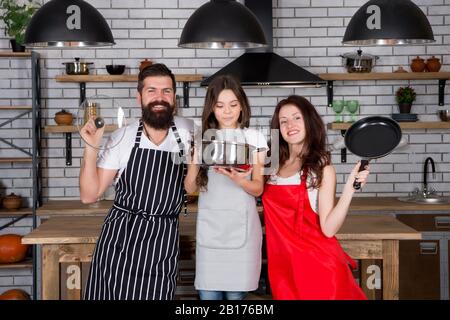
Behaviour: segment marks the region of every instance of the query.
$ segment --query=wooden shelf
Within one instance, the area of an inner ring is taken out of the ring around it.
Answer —
[[[18,57],[31,57],[31,52],[20,52],[4,51],[0,51],[0,57],[13,57],[11,58]]]
[[[49,125],[44,127],[44,132],[49,133],[76,133],[79,131],[78,130],[77,126],[69,125]],[[117,129],[117,125],[106,125],[105,130],[105,132],[111,132]]]
[[[418,72],[396,73],[381,73],[372,72],[368,73],[322,73],[318,75],[321,79],[328,81],[340,81],[338,80],[346,81],[353,80],[357,81],[362,80],[429,80],[446,79],[450,79],[450,72]]]
[[[0,158],[0,163],[21,162],[19,163],[30,163],[32,162],[32,158],[30,157],[9,157],[7,158]]]
[[[23,215],[28,214],[32,215],[32,208],[21,208],[17,210],[8,210],[4,208],[0,208],[0,217],[14,217]]]
[[[425,121],[423,122],[420,121],[416,122],[399,122],[400,127],[403,129],[450,129],[450,122],[441,122],[443,121],[435,122],[429,122]],[[352,123],[339,123],[333,122],[327,124],[327,128],[333,130],[346,130],[350,127]]]
[[[0,110],[32,110],[32,106],[0,106]]]
[[[19,269],[32,268],[33,264],[32,263],[32,259],[30,258],[26,258],[24,261],[16,263],[8,264],[0,264],[0,269]]]
[[[138,78],[138,75],[59,75],[55,77],[57,82],[76,82],[80,83],[93,82],[137,82]],[[202,80],[202,76],[195,74],[179,74],[174,76],[177,82],[198,82]]]

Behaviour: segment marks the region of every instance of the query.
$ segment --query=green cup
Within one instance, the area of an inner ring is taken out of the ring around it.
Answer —
[[[357,100],[347,100],[345,104],[346,110],[350,113],[351,117],[350,121],[348,122],[355,122],[356,120],[355,114],[358,112],[359,106],[359,101]]]
[[[335,122],[343,122],[343,119],[341,113],[343,112],[345,105],[345,101],[343,100],[333,100],[332,104],[332,108],[333,110],[336,114],[335,118]]]

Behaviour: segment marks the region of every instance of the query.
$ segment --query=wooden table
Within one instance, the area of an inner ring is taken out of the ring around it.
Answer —
[[[79,299],[86,279],[90,260],[104,218],[99,216],[89,217],[71,217],[53,217],[43,223],[39,227],[23,238],[22,242],[28,244],[37,244],[42,245],[42,299]],[[343,248],[353,259],[383,259],[383,299],[399,299],[399,240],[421,239],[421,234],[400,222],[391,215],[349,215],[337,236]],[[196,214],[191,214],[186,217],[180,216],[180,235],[183,243],[195,241],[195,222]]]

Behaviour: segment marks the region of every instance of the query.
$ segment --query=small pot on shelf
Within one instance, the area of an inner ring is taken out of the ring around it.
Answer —
[[[139,67],[139,71],[142,72],[142,70],[149,66],[150,66],[154,63],[150,60],[146,59],[141,61]]]
[[[3,206],[5,209],[13,211],[18,209],[21,207],[22,203],[22,197],[13,193],[11,193],[11,194],[4,197],[3,202]]]
[[[59,125],[71,125],[73,121],[73,115],[69,112],[65,111],[67,110],[62,109],[62,110],[56,113],[54,118],[55,122]]]
[[[412,61],[410,65],[411,70],[414,72],[421,72],[425,71],[426,67],[426,63],[425,63],[424,59],[423,59],[418,56],[416,58],[412,59]]]
[[[94,63],[90,62],[82,62],[81,63],[80,58],[75,58],[75,61],[69,62],[64,62],[63,64],[65,65],[66,69],[66,74],[69,75],[88,75],[89,73],[89,65],[91,65]]]
[[[410,103],[400,103],[398,104],[399,112],[403,114],[407,114],[411,112],[411,110],[412,104]]]
[[[10,39],[10,44],[13,52],[25,52],[26,47],[16,41],[16,39]]]
[[[437,72],[440,70],[441,66],[440,59],[439,59],[434,56],[432,56],[432,58],[427,59],[426,64],[427,70],[430,72]]]

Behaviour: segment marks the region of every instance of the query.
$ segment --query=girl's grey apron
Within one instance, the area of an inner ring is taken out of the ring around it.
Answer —
[[[208,190],[200,193],[199,197],[196,238],[196,265],[195,288],[199,290],[242,291],[251,291],[257,289],[258,285],[261,267],[261,256],[262,234],[260,219],[257,211],[255,198],[247,193],[229,178],[210,169],[208,173]]]
[[[141,119],[134,144],[126,169],[123,172],[116,186],[116,194],[113,206],[106,218],[94,252],[86,287],[85,299],[149,299],[156,300],[173,299],[175,294],[179,246],[178,216],[183,203],[184,192],[183,179],[185,168],[179,157],[184,160],[184,150],[174,122],[171,128],[180,147],[180,153],[148,149],[139,147],[142,134],[143,124]]]

